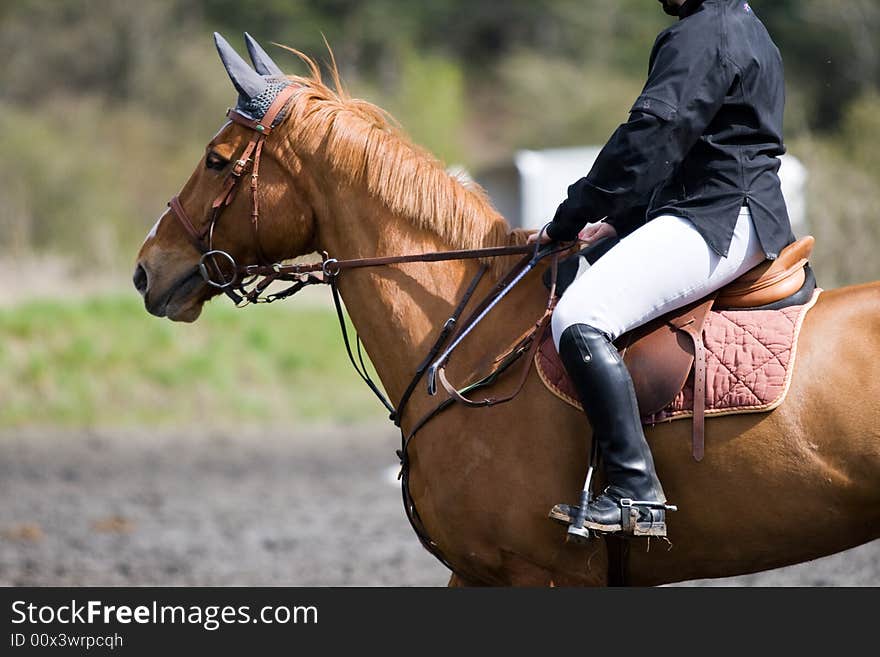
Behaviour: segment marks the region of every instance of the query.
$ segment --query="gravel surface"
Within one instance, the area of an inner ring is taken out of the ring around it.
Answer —
[[[279,430],[248,434],[208,431],[153,434],[146,431],[57,432],[31,430],[0,435],[0,586],[118,586],[123,585],[216,586],[444,586],[449,572],[421,548],[403,513],[395,475],[397,435],[387,428],[336,428],[294,433]],[[880,585],[880,545],[880,541],[807,564],[737,578],[687,583],[701,585],[793,586]]]

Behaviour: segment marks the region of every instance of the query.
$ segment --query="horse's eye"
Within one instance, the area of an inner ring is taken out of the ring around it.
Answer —
[[[229,163],[229,161],[219,156],[218,154],[211,152],[206,156],[205,165],[207,169],[221,170],[226,167]]]

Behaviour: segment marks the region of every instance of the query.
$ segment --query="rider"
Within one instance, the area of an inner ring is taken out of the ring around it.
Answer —
[[[643,430],[632,381],[612,341],[624,333],[670,311],[709,295],[766,259],[776,259],[782,248],[794,241],[777,173],[784,150],[782,135],[784,84],[781,56],[762,23],[745,0],[660,0],[665,11],[680,20],[658,36],[651,54],[648,79],[625,124],[616,129],[587,176],[573,183],[545,231],[529,241],[574,241],[585,224],[590,223],[581,236],[588,244],[610,236],[624,238],[565,290],[552,319],[553,337],[561,358],[577,390],[602,455],[608,487],[585,507],[585,528],[615,534],[624,528],[621,500],[666,503]],[[665,512],[662,506],[638,506],[640,526],[659,526],[665,535]]]

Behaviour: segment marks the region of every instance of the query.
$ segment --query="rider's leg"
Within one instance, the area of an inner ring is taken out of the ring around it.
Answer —
[[[600,259],[567,289],[554,313],[552,330],[561,358],[578,392],[602,454],[609,487],[587,507],[586,527],[613,533],[621,528],[621,499],[664,502],[664,496],[643,431],[631,378],[612,341],[624,333],[654,318],[699,299],[730,282],[765,259],[748,211],[744,209],[737,223],[730,249],[726,258],[715,254],[688,220],[670,216],[654,219],[624,239]],[[659,525],[665,518],[662,511],[641,508],[640,521]]]
[[[603,460],[608,486],[605,492],[590,503],[585,510],[583,521],[587,528],[605,532],[623,531],[620,499],[627,499],[662,504],[667,501],[655,470],[652,455],[643,433],[636,396],[628,370],[615,348],[603,333],[586,324],[575,324],[565,329],[560,341],[560,356],[573,383],[589,420]],[[660,535],[665,535],[665,517],[663,510],[640,509],[639,522],[646,523]]]

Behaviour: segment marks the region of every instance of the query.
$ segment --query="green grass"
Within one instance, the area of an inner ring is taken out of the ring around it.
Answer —
[[[150,317],[135,296],[96,298],[78,302],[36,301],[0,310],[0,429],[35,425],[77,427],[143,425],[205,425],[216,426],[295,423],[308,424],[383,419],[385,412],[353,371],[344,352],[334,311],[320,308],[298,308],[282,304],[237,310],[221,301],[208,305],[199,321],[189,326]]]

